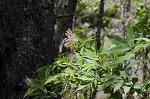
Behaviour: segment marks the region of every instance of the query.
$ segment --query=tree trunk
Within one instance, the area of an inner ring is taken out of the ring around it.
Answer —
[[[0,3],[0,95],[1,99],[21,99],[21,98],[26,90],[26,85],[24,81],[26,76],[31,77],[36,70],[38,68],[45,65],[49,64],[53,62],[53,49],[54,51],[53,44],[54,20],[54,11],[53,0],[1,0]]]
[[[61,53],[62,46],[60,46],[62,41],[64,38],[64,33],[69,29],[67,28],[72,28],[73,24],[73,21],[75,13],[77,2],[77,0],[58,0],[56,4],[56,8],[57,20],[57,26],[55,36],[55,42],[56,46],[55,44],[57,50],[56,52],[59,50]]]

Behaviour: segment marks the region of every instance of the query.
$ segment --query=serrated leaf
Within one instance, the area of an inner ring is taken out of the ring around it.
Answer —
[[[85,59],[85,60],[89,65],[90,63],[93,68],[92,63],[94,65],[98,65],[98,63],[93,59]]]
[[[51,76],[49,77],[48,77],[44,84],[45,85],[49,83],[55,79],[55,76]]]
[[[111,85],[116,83],[122,80],[122,79],[117,78],[119,79],[115,79],[111,78],[111,79],[105,81],[104,85],[107,86],[111,86]]]
[[[38,81],[37,80],[26,77],[29,82],[30,83],[34,85],[37,85],[38,83]]]
[[[130,88],[130,86],[125,86],[127,85],[123,86],[123,87],[125,94],[129,92]]]
[[[135,47],[133,50],[133,53],[138,53],[136,52],[140,51],[141,47],[142,49],[143,44],[139,44],[136,46]]]
[[[113,54],[119,53],[123,53],[128,50],[130,49],[130,48],[123,46],[118,46],[114,47],[110,49],[106,52],[108,55]]]
[[[95,40],[94,37],[89,37],[89,38],[84,40],[84,44],[85,43],[91,42],[90,43]]]
[[[91,78],[83,76],[79,76],[81,77],[77,77],[77,79],[85,80],[90,81],[94,80],[96,78]]]
[[[119,88],[120,90],[120,88],[123,84],[123,82],[117,82],[115,85],[114,90],[114,94]]]
[[[45,71],[45,77],[46,79],[49,75],[50,71],[52,67],[53,66],[48,66]]]
[[[83,42],[84,40],[78,37],[78,41],[80,42]]]
[[[86,69],[92,68],[91,65],[92,64],[85,64],[81,65],[84,67],[81,69],[82,72],[88,70]]]
[[[66,72],[64,73],[71,74],[75,73],[75,71],[69,68],[67,68],[63,71]]]
[[[134,84],[134,90],[138,93],[140,94],[142,90],[142,87],[141,86],[136,84],[135,86]]]
[[[59,81],[57,80],[58,78],[63,76],[63,73],[59,74],[58,74],[54,76],[49,76],[44,83],[44,85],[45,85],[53,81],[57,81],[55,80]]]
[[[39,79],[41,80],[45,78],[45,72],[46,66],[43,67],[37,70],[38,75],[38,79]]]
[[[113,62],[107,65],[111,68],[115,68],[118,64],[122,63],[126,60],[130,59],[130,58],[135,56],[135,54],[131,53],[127,53],[126,55],[118,57],[112,61]]]
[[[125,80],[127,76],[127,75],[125,71],[120,71],[120,76],[124,78]]]
[[[128,66],[129,67],[133,67],[135,65],[139,63],[140,62],[136,60],[131,62],[130,63]]]
[[[124,40],[120,37],[116,35],[107,35],[107,36],[112,43],[118,46],[119,45],[120,46],[124,46],[125,44]]]
[[[150,43],[145,43],[147,44],[139,44],[136,46],[135,47],[132,52],[135,53],[139,52],[143,47],[144,49],[148,47],[149,45],[150,47]]]
[[[85,85],[79,85],[79,86],[76,91],[76,92],[80,90],[81,90],[89,85],[89,84]]]
[[[126,40],[128,44],[130,47],[134,46],[134,32],[130,25],[130,23],[127,28],[126,36]]]
[[[84,53],[84,47],[82,47],[80,51],[80,54],[83,55]]]
[[[36,90],[39,88],[35,87],[31,87],[33,88],[29,88],[26,93],[25,92],[24,98],[35,91]]]
[[[95,50],[94,50],[90,48],[89,49],[85,49],[84,56],[82,57],[87,58],[95,60],[98,60],[97,57]]]
[[[37,97],[35,96],[42,94],[38,92],[35,92],[30,94],[27,96]]]
[[[143,45],[143,48],[146,49],[148,47],[150,47],[150,43],[147,43]]]
[[[119,79],[123,79],[121,77],[116,75],[112,75],[106,74],[107,75],[103,75],[108,78]]]
[[[40,87],[40,89],[45,93],[47,93],[47,90],[45,86]]]
[[[140,41],[142,40],[146,42],[150,42],[150,39],[142,37],[134,39]]]
[[[143,88],[139,85],[134,85],[134,89],[141,89]]]
[[[149,79],[146,83],[145,88],[147,91],[150,87],[150,81]]]
[[[132,82],[134,85],[137,81],[138,83],[138,77],[136,76],[137,77],[132,77]]]

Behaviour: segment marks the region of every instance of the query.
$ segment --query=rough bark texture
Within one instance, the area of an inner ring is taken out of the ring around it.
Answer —
[[[56,53],[59,49],[59,47],[63,38],[64,38],[64,34],[66,30],[67,32],[68,28],[72,28],[74,16],[75,15],[75,11],[77,3],[77,0],[58,0],[56,4],[56,8],[57,20],[57,26],[55,36],[55,41],[56,45],[55,45],[57,50]]]
[[[53,1],[51,0],[0,0],[0,98],[3,99],[20,99],[24,93],[25,89],[26,89],[24,81],[26,76],[30,77],[35,71],[38,67],[43,66],[49,64],[53,62],[53,38],[54,16],[54,11]]]

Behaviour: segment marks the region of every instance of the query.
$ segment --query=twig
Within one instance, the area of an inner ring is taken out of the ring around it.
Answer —
[[[100,1],[99,10],[99,19],[98,26],[96,34],[96,45],[97,43],[96,47],[98,51],[99,50],[101,45],[100,37],[102,28],[103,28],[103,23],[104,9],[104,0],[102,0]]]
[[[66,17],[74,16],[74,14],[63,14],[61,15],[56,15],[57,20],[58,19]]]

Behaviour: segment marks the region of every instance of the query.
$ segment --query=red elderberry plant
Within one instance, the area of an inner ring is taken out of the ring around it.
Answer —
[[[64,46],[67,47],[68,47],[69,44],[75,42],[79,41],[78,40],[77,38],[73,33],[70,28],[66,31],[66,33],[65,34],[67,38],[66,37],[63,41]]]

